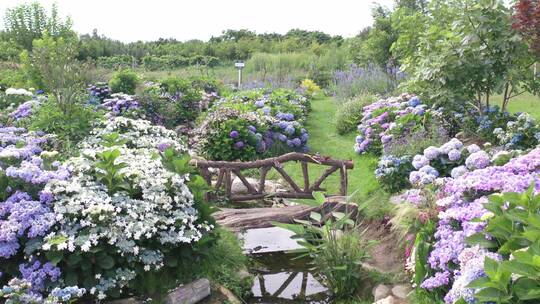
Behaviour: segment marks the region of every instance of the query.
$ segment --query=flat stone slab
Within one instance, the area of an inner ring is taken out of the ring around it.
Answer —
[[[268,228],[263,228],[249,229],[240,235],[240,237],[243,241],[243,247],[244,253],[253,254],[262,253],[281,252],[303,248],[292,237],[294,233],[286,229],[275,227],[270,227]]]

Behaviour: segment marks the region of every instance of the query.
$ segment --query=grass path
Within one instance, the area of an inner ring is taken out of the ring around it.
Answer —
[[[306,126],[310,136],[309,143],[312,153],[317,153],[337,159],[352,159],[354,162],[354,169],[349,172],[349,195],[356,191],[355,198],[360,201],[367,199],[370,193],[379,188],[373,172],[378,161],[377,157],[369,155],[357,155],[353,150],[356,134],[353,132],[344,136],[336,134],[335,129],[334,115],[339,105],[333,98],[326,97],[324,98],[318,98],[312,101],[312,110],[308,117],[307,125]],[[322,187],[326,189],[328,193],[339,194],[339,174],[334,173],[324,182]],[[290,163],[286,165],[286,170],[296,182],[302,184],[302,173],[300,164]],[[310,165],[310,181],[315,180],[328,167]]]

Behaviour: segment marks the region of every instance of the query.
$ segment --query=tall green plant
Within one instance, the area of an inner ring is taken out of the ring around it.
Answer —
[[[77,41],[73,39],[56,38],[46,33],[42,39],[34,40],[32,53],[25,51],[21,54],[21,60],[23,64],[23,69],[35,87],[45,90],[53,96],[55,101],[64,114],[68,113],[70,105],[76,102],[77,94],[83,89],[88,77],[87,70],[76,58],[78,54]]]
[[[294,237],[303,248],[296,251],[300,257],[309,256],[312,260],[312,265],[315,270],[324,280],[337,299],[344,299],[353,297],[358,288],[362,273],[361,263],[369,257],[368,251],[375,242],[365,240],[357,222],[352,219],[353,210],[346,209],[344,213],[333,211],[328,214],[316,212],[311,212],[309,220],[301,220],[295,219],[296,224],[273,223],[275,226],[290,230],[294,233]],[[313,191],[314,201],[304,202],[309,205],[323,208],[325,201],[324,193]]]

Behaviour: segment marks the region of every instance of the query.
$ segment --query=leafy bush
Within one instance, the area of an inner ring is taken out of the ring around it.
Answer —
[[[375,171],[375,175],[381,186],[385,190],[391,193],[396,193],[411,186],[408,180],[409,173],[414,169],[411,162],[413,157],[409,156],[396,157],[391,155],[384,155],[380,160],[377,168]]]
[[[190,80],[180,78],[172,77],[167,79],[161,84],[147,84],[145,89],[140,98],[140,106],[147,118],[156,124],[164,126],[168,128],[174,128],[183,123],[193,123],[201,112],[206,109],[209,105],[217,96],[205,93],[203,99],[202,91],[195,88]]]
[[[368,105],[376,100],[376,97],[374,95],[364,94],[355,97],[341,104],[338,108],[335,115],[336,129],[337,133],[341,135],[354,131],[361,120],[364,106]]]
[[[498,143],[508,149],[528,149],[537,146],[540,141],[540,127],[534,118],[533,119],[529,113],[520,113],[515,120],[507,121],[506,129],[498,128],[493,131],[493,134],[497,137]]]
[[[30,292],[37,298],[43,292],[60,286],[60,270],[43,255],[35,255],[36,251],[41,245],[44,237],[54,226],[56,219],[50,203],[50,196],[43,192],[45,184],[51,180],[63,180],[68,179],[71,173],[68,167],[60,164],[58,160],[58,151],[47,150],[51,143],[52,136],[36,132],[29,132],[23,128],[9,127],[0,127],[0,204],[2,208],[0,215],[0,263],[2,267],[2,276],[0,276],[0,286],[7,284],[14,278],[20,279],[10,283],[11,287],[31,288]],[[16,299],[17,295],[9,295],[9,290],[2,289],[0,294],[7,291],[8,295],[0,295],[0,299],[12,297]]]
[[[494,193],[515,192],[521,192],[526,190],[530,184],[538,180],[539,156],[540,150],[536,149],[527,154],[513,159],[501,166],[493,166],[473,171],[454,179],[448,179],[444,187],[437,194],[438,199],[436,203],[442,211],[438,215],[439,221],[432,245],[427,259],[416,262],[427,266],[435,272],[422,282],[421,287],[430,290],[437,290],[447,293],[444,300],[448,303],[453,303],[463,296],[469,298],[473,296],[471,289],[467,287],[472,280],[482,275],[484,257],[488,256],[492,259],[501,259],[492,253],[477,246],[469,247],[466,242],[466,238],[484,230],[486,224],[477,218],[489,218],[490,212],[484,208],[489,200],[487,196]],[[452,289],[448,292],[447,286],[452,286]],[[489,241],[482,237],[476,240],[480,240]]]
[[[208,114],[197,129],[197,137],[194,141],[201,153],[207,157],[220,160],[248,160],[273,155],[277,155],[292,151],[307,151],[307,143],[309,136],[303,126],[309,107],[309,99],[290,90],[279,89],[268,93],[264,90],[247,90],[229,96],[215,103],[209,110]]]
[[[113,93],[135,94],[135,90],[139,82],[138,75],[133,71],[129,69],[123,69],[114,73],[112,77],[109,82],[109,86]]]
[[[426,110],[426,106],[420,102],[419,98],[413,95],[403,94],[399,97],[395,97],[381,100],[364,107],[361,122],[358,126],[359,134],[356,139],[355,151],[360,154],[370,152],[381,153],[384,146],[389,145],[395,138],[399,138],[406,135],[426,127],[431,124],[438,114],[433,110]]]
[[[303,91],[304,90],[307,95],[311,97],[316,96],[314,95],[318,93],[322,90],[321,89],[313,80],[309,79],[305,79],[301,81],[300,87]]]
[[[74,145],[84,138],[91,132],[95,122],[102,117],[102,113],[91,106],[80,103],[71,103],[64,111],[60,108],[58,103],[51,97],[46,101],[42,102],[36,113],[29,119],[30,129],[37,131],[42,131],[50,134],[54,134],[60,141],[64,151],[74,148]]]
[[[202,205],[203,193],[207,186],[205,180],[188,165],[189,157],[185,156],[184,148],[174,132],[150,124],[146,121],[115,117],[80,144],[83,155],[69,159],[67,163],[73,171],[72,177],[64,181],[49,182],[44,191],[53,197],[52,208],[57,217],[56,229],[46,235],[42,247],[46,256],[65,271],[62,276],[65,284],[83,286],[99,299],[109,296],[115,297],[128,290],[146,296],[154,296],[157,291],[151,283],[152,278],[161,277],[163,282],[175,283],[180,257],[188,256],[195,250],[202,250],[197,245],[199,240],[203,245],[214,238],[208,234],[213,228],[209,210]],[[162,151],[162,157],[157,156]]]
[[[100,67],[107,69],[122,69],[131,68],[133,64],[133,57],[128,55],[117,55],[119,56],[99,57],[97,60],[97,65]]]
[[[222,108],[220,111],[214,112],[208,115],[198,130],[200,138],[198,142],[198,146],[204,156],[210,159],[219,160],[241,160],[243,161],[256,159],[258,155],[264,155],[267,149],[267,144],[271,144],[269,137],[263,138],[267,133],[267,124],[259,116],[248,113],[242,113],[236,110],[228,108]]]
[[[481,233],[469,237],[470,245],[479,245],[487,250],[496,251],[501,257],[511,257],[500,262],[487,257],[482,264],[485,275],[479,276],[467,286],[475,291],[473,297],[482,302],[494,301],[501,303],[533,303],[540,300],[540,265],[536,262],[540,257],[540,231],[538,211],[540,207],[540,194],[534,194],[536,186],[533,184],[523,193],[510,192],[491,195],[488,202],[483,206],[492,213],[484,214],[480,220],[487,220],[487,224]],[[470,300],[468,296],[464,300]]]

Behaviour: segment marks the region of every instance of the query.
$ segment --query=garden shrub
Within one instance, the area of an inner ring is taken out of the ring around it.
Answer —
[[[103,101],[111,96],[111,90],[108,85],[107,83],[99,82],[98,83],[91,85],[87,88],[87,90],[89,94],[89,102],[92,104],[99,104],[103,102]]]
[[[135,94],[135,91],[139,82],[138,75],[133,71],[129,69],[123,69],[114,73],[112,77],[109,82],[109,86],[112,92],[114,93]]]
[[[151,124],[146,121],[118,117],[110,119],[103,128],[96,130],[80,144],[81,155],[70,159],[66,163],[73,172],[69,179],[50,181],[44,191],[52,201],[51,207],[58,220],[53,231],[45,236],[41,247],[47,257],[63,270],[62,279],[67,286],[78,285],[87,289],[89,294],[101,299],[107,296],[117,297],[129,291],[142,296],[155,296],[164,291],[154,286],[157,277],[171,289],[179,278],[177,268],[182,257],[188,256],[196,250],[202,250],[197,243],[206,244],[214,238],[210,234],[214,227],[208,211],[202,208],[202,191],[207,185],[187,164],[190,159],[176,153],[185,153],[184,147],[174,132]]]
[[[67,151],[75,147],[75,145],[92,131],[95,121],[100,119],[102,115],[101,111],[96,111],[95,107],[84,104],[78,102],[69,104],[63,111],[54,99],[51,97],[41,103],[36,113],[29,118],[28,122],[30,130],[41,131],[55,135],[61,144],[62,151]]]
[[[424,128],[432,123],[437,118],[438,113],[432,109],[427,110],[425,105],[420,102],[419,98],[413,95],[403,94],[399,97],[394,97],[380,100],[364,107],[361,121],[358,127],[360,134],[356,138],[355,151],[360,154],[371,152],[379,154],[383,151],[384,146],[389,145],[395,138],[399,138],[417,130]]]
[[[533,183],[539,186],[540,150],[536,149],[525,155],[513,159],[501,166],[491,166],[473,171],[452,179],[448,179],[445,185],[437,195],[438,199],[436,203],[441,210],[438,216],[438,225],[427,259],[416,260],[416,264],[435,272],[431,274],[423,273],[424,278],[421,287],[433,291],[437,290],[446,293],[445,303],[456,303],[462,296],[469,304],[474,296],[469,283],[480,276],[491,275],[489,267],[484,269],[483,262],[486,256],[499,261],[502,257],[478,246],[468,246],[466,240],[486,227],[485,219],[489,218],[493,209],[486,205],[489,200],[487,196],[494,193],[517,192],[525,191]],[[484,240],[481,244],[487,244],[490,240],[472,237],[478,241]]]
[[[413,158],[409,155],[398,157],[391,155],[383,155],[381,158],[375,171],[375,176],[383,189],[391,193],[399,192],[400,191],[411,186],[408,180],[409,173],[414,169],[411,162]]]
[[[508,121],[504,129],[502,128],[497,128],[492,132],[496,137],[498,144],[502,145],[507,149],[529,149],[538,145],[540,141],[540,127],[534,118],[533,119],[529,113],[520,113],[515,120]]]
[[[304,79],[300,84],[300,89],[304,90],[308,97],[313,97],[318,93],[322,90],[321,89],[313,80],[309,79]]]
[[[56,217],[50,204],[51,197],[43,191],[45,184],[52,180],[64,180],[69,178],[71,174],[70,168],[57,162],[59,156],[57,151],[47,150],[52,137],[39,132],[29,132],[23,128],[11,127],[0,127],[0,263],[2,267],[0,278],[0,285],[9,284],[16,293],[32,293],[36,303],[40,303],[41,292],[61,286],[59,268],[43,255],[36,254],[43,243],[43,239],[55,225]],[[10,294],[9,289],[1,289],[0,294],[2,298],[12,298],[17,299],[18,294]],[[11,278],[20,278],[12,282]]]
[[[468,172],[478,169],[482,169],[492,165],[503,165],[516,155],[518,151],[499,151],[492,149],[483,150],[474,143],[465,147],[463,143],[456,138],[452,138],[450,141],[439,147],[430,146],[423,151],[423,154],[415,155],[412,161],[412,165],[418,171],[412,171],[409,178],[410,182],[415,185],[425,185],[433,183],[438,177],[451,177],[456,178]]]
[[[533,183],[528,190],[522,193],[510,192],[492,195],[484,206],[489,212],[483,215],[479,220],[487,221],[483,231],[469,237],[468,244],[484,247],[484,251],[496,251],[497,253],[483,260],[476,261],[476,265],[485,275],[465,276],[465,272],[471,274],[471,269],[464,269],[464,274],[455,280],[466,281],[474,292],[453,288],[448,295],[452,300],[461,296],[467,301],[498,301],[502,298],[504,303],[532,303],[540,300],[540,265],[536,262],[540,257],[540,231],[538,210],[540,209],[540,194],[536,194],[539,187]],[[509,259],[500,259],[509,256]]]
[[[183,123],[193,123],[201,112],[206,109],[217,97],[215,94],[207,93],[194,87],[192,82],[188,79],[173,77],[164,80],[162,84],[151,83],[147,84],[140,98],[139,102],[141,110],[149,120],[156,124],[164,126],[168,128],[174,128]]]
[[[341,135],[354,131],[359,123],[362,117],[363,112],[363,108],[373,102],[376,101],[376,97],[374,95],[366,94],[362,94],[342,103],[338,108],[335,115],[336,129],[337,133]]]
[[[203,155],[209,158],[219,160],[249,160],[274,155],[278,155],[292,151],[307,151],[307,143],[309,136],[303,126],[309,107],[309,99],[291,90],[280,89],[269,92],[263,89],[242,91],[228,96],[215,103],[209,110],[208,114],[197,129],[196,145]]]

